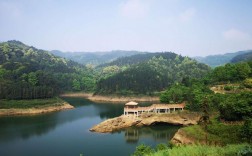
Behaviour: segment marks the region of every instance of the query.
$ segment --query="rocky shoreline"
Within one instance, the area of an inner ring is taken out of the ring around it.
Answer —
[[[0,109],[0,116],[6,116],[23,115],[34,115],[39,114],[52,112],[57,111],[71,109],[75,108],[73,106],[66,102],[65,102],[63,103],[61,104],[63,105],[53,106],[49,106],[37,108],[18,109],[13,108],[9,109]]]
[[[144,102],[155,102],[159,101],[159,97],[155,96],[140,96],[142,97],[134,96],[108,96],[98,95],[94,95],[90,93],[64,93],[66,94],[61,94],[61,97],[80,97],[85,98],[91,101],[98,102],[119,102],[119,103],[131,101]]]
[[[187,135],[186,134],[182,129],[179,129],[175,134],[172,139],[171,142],[174,144],[179,145],[183,144],[181,145],[186,144],[193,144],[195,143],[195,139],[191,137],[190,137]]]
[[[198,123],[200,116],[199,114],[195,113],[191,113],[181,112],[181,113],[161,114],[151,114],[149,113],[143,114],[136,118],[133,115],[128,117],[123,115],[118,117],[106,120],[97,125],[96,125],[89,130],[93,132],[104,133],[108,133],[120,130],[128,127],[137,126],[137,127],[153,125],[157,123],[166,123],[172,125],[179,125],[183,126],[194,125]]]

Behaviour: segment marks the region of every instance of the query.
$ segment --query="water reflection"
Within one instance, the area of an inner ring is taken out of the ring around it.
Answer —
[[[123,114],[123,104],[101,104],[92,102],[79,98],[68,98],[64,99],[74,106],[75,106],[75,109],[32,116],[4,117],[0,117],[0,155],[26,155],[78,155],[83,151],[85,155],[113,155],[117,152],[117,155],[130,155],[135,150],[135,146],[140,143],[146,143],[154,146],[158,143],[170,140],[177,130],[178,127],[164,125],[160,125],[148,127],[137,128],[133,127],[111,134],[102,134],[89,132],[89,129],[94,125],[108,118],[112,118]],[[95,147],[100,150],[92,150]],[[142,104],[146,106],[150,104]],[[69,147],[67,148],[61,148],[63,147]]]
[[[137,143],[139,140],[144,139],[149,139],[154,140],[160,142],[160,141],[164,141],[171,140],[178,128],[177,126],[170,126],[163,124],[158,125],[145,127],[138,128],[140,127],[134,127],[128,128],[124,130],[124,137],[126,142],[129,143]]]
[[[86,117],[95,117],[96,115],[91,111],[92,107],[90,102],[83,99],[74,98],[69,100],[73,100],[70,103],[79,109],[68,110],[59,112],[55,112],[37,115],[29,116],[23,116],[5,117],[1,117],[0,120],[0,142],[12,141],[12,140],[21,138],[25,140],[33,136],[40,136],[49,132],[55,129],[56,127],[69,122],[72,122],[81,118]],[[78,108],[78,107],[82,106],[82,108]],[[97,114],[99,114],[98,112],[97,110]]]

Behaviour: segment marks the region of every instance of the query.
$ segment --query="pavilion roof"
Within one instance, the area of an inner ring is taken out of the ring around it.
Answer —
[[[131,101],[127,103],[124,105],[130,106],[134,106],[139,104],[133,101]]]

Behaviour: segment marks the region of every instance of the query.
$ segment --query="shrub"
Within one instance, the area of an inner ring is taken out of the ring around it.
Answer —
[[[137,145],[136,150],[133,154],[133,156],[140,156],[147,155],[155,152],[154,151],[150,146],[149,146],[142,144],[138,146]]]
[[[224,86],[224,90],[229,91],[233,90],[233,87],[231,86]]]
[[[252,88],[252,79],[247,79],[243,81],[243,85],[247,88]]]
[[[240,150],[237,155],[240,156],[251,156],[252,154],[252,147],[250,146],[246,146]]]
[[[249,142],[252,143],[252,118],[249,118],[245,119],[245,121],[243,127],[242,125],[241,132],[241,136],[244,140]]]

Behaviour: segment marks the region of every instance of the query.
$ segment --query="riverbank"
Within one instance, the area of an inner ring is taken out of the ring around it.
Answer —
[[[24,100],[1,100],[0,103],[0,116],[5,116],[24,115],[32,115],[46,113],[63,110],[71,109],[75,108],[73,106],[66,102],[58,98],[54,98],[50,99],[44,99]]]
[[[180,113],[163,114],[145,113],[136,118],[133,115],[128,117],[123,115],[118,117],[106,120],[95,126],[90,129],[90,131],[94,132],[103,133],[108,133],[120,130],[129,127],[135,126],[139,127],[144,126],[154,125],[157,123],[166,123],[172,125],[179,125],[183,126],[194,125],[198,123],[200,116],[200,114],[196,113],[182,112],[178,112]]]
[[[106,95],[94,95],[91,93],[67,93],[59,95],[62,97],[80,97],[85,98],[91,101],[98,102],[126,102],[130,101],[143,102],[159,102],[159,97],[157,96],[122,96],[110,95],[112,96]]]
[[[171,142],[175,144],[193,144],[197,143],[216,146],[217,145],[221,145],[221,146],[229,144],[234,144],[243,143],[244,141],[241,137],[241,133],[240,135],[241,129],[243,124],[240,122],[234,123],[230,123],[230,124],[219,121],[215,118],[211,118],[210,123],[207,127],[206,131],[202,126],[198,125],[196,125],[180,128],[176,133],[172,139]]]

